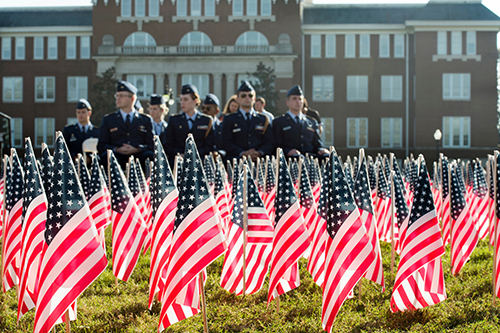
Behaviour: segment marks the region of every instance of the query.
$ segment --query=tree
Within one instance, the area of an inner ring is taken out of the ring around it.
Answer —
[[[249,80],[256,92],[257,96],[263,97],[266,101],[266,110],[276,115],[277,108],[276,107],[276,103],[279,99],[279,94],[275,90],[275,82],[276,76],[274,73],[274,69],[270,67],[266,67],[261,61],[257,66],[255,72],[251,73],[247,73],[247,75],[255,78],[255,80]]]
[[[104,115],[113,111],[116,109],[114,94],[115,94],[118,80],[116,78],[116,72],[115,67],[110,67],[102,74],[97,76],[96,83],[92,86],[93,97],[92,104],[93,108],[92,117],[92,122],[98,126],[101,124]]]

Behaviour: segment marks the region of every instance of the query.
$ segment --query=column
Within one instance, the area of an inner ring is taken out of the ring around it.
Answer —
[[[235,74],[226,74],[226,100],[228,100],[231,95],[235,94],[236,91],[235,90],[234,83],[235,85]]]
[[[156,93],[160,95],[163,95],[165,91],[165,82],[164,84],[165,78],[165,73],[157,73],[159,74],[155,74],[156,85],[155,88]]]
[[[177,80],[178,74],[176,73],[170,73],[168,74],[169,88],[171,88],[172,89],[173,95],[175,102],[173,105],[169,105],[170,113],[171,115],[176,114],[178,109],[177,104],[179,103],[178,100],[177,95],[178,97],[177,88]]]
[[[214,80],[213,92],[219,99],[220,103],[222,104],[224,103],[222,97],[222,74],[213,74],[213,82]],[[221,105],[220,108],[223,108],[223,105]]]

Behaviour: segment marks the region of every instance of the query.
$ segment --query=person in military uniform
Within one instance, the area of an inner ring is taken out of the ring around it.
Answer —
[[[82,144],[86,139],[99,137],[99,128],[93,126],[93,124],[89,121],[92,114],[92,108],[89,102],[85,99],[80,99],[77,104],[76,109],[76,117],[78,122],[76,124],[64,126],[63,135],[69,150],[73,159],[76,158],[77,154],[82,154]]]
[[[212,126],[213,118],[199,112],[197,109],[201,102],[197,89],[193,84],[187,84],[181,87],[180,104],[183,113],[176,115],[170,117],[166,131],[166,139],[164,148],[172,167],[176,154],[184,155],[185,144],[188,134],[192,133],[200,156],[203,157],[214,150],[215,140],[215,136]]]
[[[223,122],[222,137],[222,144],[225,151],[227,159],[237,158],[245,156],[255,161],[258,158],[265,155],[273,154],[274,150],[274,140],[271,125],[268,118],[262,114],[258,114],[253,108],[256,94],[254,89],[249,82],[244,81],[239,88],[237,92],[237,101],[241,108],[235,113],[226,115]]]
[[[153,149],[153,134],[151,118],[147,115],[139,113],[134,107],[137,96],[137,88],[129,82],[123,81],[119,81],[117,87],[117,93],[115,94],[117,110],[115,113],[105,115],[102,122],[99,139],[98,151],[102,161],[107,168],[107,150],[112,149],[120,165],[124,168],[130,156],[132,155],[140,160],[143,165],[148,157],[152,161],[154,156]]]
[[[305,115],[301,112],[304,101],[303,92],[300,86],[296,85],[289,90],[287,94],[287,104],[289,111],[283,115],[277,118],[273,122],[273,129],[275,141],[277,146],[283,149],[285,155],[291,157],[308,153],[309,155],[321,157],[328,156],[328,151],[324,146],[319,136],[318,127],[318,123],[313,119]]]
[[[149,114],[151,115],[153,123],[153,134],[158,135],[162,144],[164,144],[166,139],[166,133],[167,123],[164,119],[168,112],[168,108],[166,105],[164,97],[153,93],[150,97],[149,108]]]
[[[218,119],[217,115],[219,114],[219,100],[216,95],[209,93],[205,98],[202,108],[202,112],[208,116],[212,117],[213,121],[212,125],[215,137],[215,150],[219,152],[223,156],[225,156],[225,152],[222,149],[222,122]]]

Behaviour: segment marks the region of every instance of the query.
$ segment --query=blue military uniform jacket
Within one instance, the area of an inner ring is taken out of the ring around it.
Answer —
[[[153,152],[154,148],[153,141],[153,131],[151,118],[147,115],[135,112],[129,128],[125,123],[119,110],[117,112],[104,116],[101,126],[98,147],[99,154],[101,155],[107,151],[107,149],[113,149],[121,146],[125,143],[140,149],[140,152]]]
[[[216,150],[223,150],[222,145],[222,131],[223,123],[217,118],[215,118],[213,127],[215,136],[215,142]]]
[[[162,145],[164,145],[166,140],[166,131],[168,124],[166,121],[163,121],[159,124],[161,125],[161,129],[160,133],[157,133],[156,125],[153,121],[153,134],[159,136]]]
[[[323,144],[318,133],[318,125],[316,121],[309,117],[305,116],[301,119],[301,123],[299,124],[291,117],[289,113],[287,113],[273,120],[273,131],[276,145],[282,149],[286,156],[291,149],[296,149],[303,154],[309,153],[310,154],[317,154],[319,149],[324,148]]]
[[[73,158],[78,154],[82,154],[82,144],[86,139],[91,138],[99,138],[99,128],[95,127],[90,123],[86,132],[84,134],[80,129],[79,124],[74,124],[72,125],[68,125],[64,127],[63,131],[63,135],[69,150]]]
[[[252,110],[252,115],[249,125],[240,110],[235,113],[224,116],[222,134],[222,145],[226,153],[226,159],[239,158],[242,152],[253,148],[257,151],[261,151],[265,155],[274,154],[274,140],[271,125],[267,116],[259,114]]]
[[[164,145],[165,152],[168,156],[170,161],[173,161],[178,152],[179,153],[183,154],[185,150],[185,142],[189,133],[193,135],[199,153],[202,157],[208,154],[209,152],[214,151],[215,141],[214,131],[212,127],[212,117],[197,112],[191,129],[189,129],[188,122],[185,113],[170,116],[166,132],[166,137]]]

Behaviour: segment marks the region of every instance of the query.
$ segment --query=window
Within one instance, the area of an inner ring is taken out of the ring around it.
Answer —
[[[359,148],[368,146],[368,118],[347,118],[347,146],[353,148]]]
[[[3,102],[22,102],[23,96],[23,77],[3,77]]]
[[[215,16],[215,0],[205,0],[205,16]]]
[[[35,101],[50,102],[55,100],[55,77],[35,77]]]
[[[130,17],[131,15],[131,0],[122,0],[121,5],[121,16],[124,17]]]
[[[202,46],[211,47],[212,45],[211,38],[210,40],[209,36],[202,32],[198,31],[195,31],[188,33],[182,37],[182,38],[179,45],[182,46],[197,46],[195,47]]]
[[[127,75],[127,80],[131,83],[138,89],[137,96],[139,99],[143,99],[148,97],[149,96],[154,93],[154,76],[152,75]]]
[[[243,0],[233,0],[233,16],[243,16]]]
[[[134,32],[126,38],[125,43],[124,41],[124,46],[156,46],[156,43],[154,39],[149,33],[143,32]]]
[[[347,76],[347,101],[368,101],[368,76]]]
[[[16,37],[15,40],[15,59],[18,60],[24,60],[25,58],[25,37]]]
[[[445,31],[438,31],[437,34],[437,54],[440,55],[446,55],[447,53],[447,32]]]
[[[82,36],[84,37],[80,37],[80,58],[83,59],[89,59],[90,57],[90,36]]]
[[[23,129],[22,125],[23,119],[21,118],[11,118],[11,142],[12,146],[18,148],[22,148],[23,146]]]
[[[402,76],[389,76],[381,75],[381,101],[402,101],[403,92],[402,83]]]
[[[321,35],[311,35],[311,58],[321,58]]]
[[[73,125],[78,123],[78,119],[75,117],[68,117],[67,120],[67,124],[65,125]]]
[[[356,50],[355,35],[353,34],[347,34],[349,35],[345,35],[345,58],[355,58],[356,54]]]
[[[201,0],[191,0],[191,16],[201,16]]]
[[[68,102],[77,101],[82,98],[87,99],[88,83],[88,78],[86,77],[79,77],[71,76],[69,77],[68,78],[68,85],[67,89],[68,93]]]
[[[379,37],[379,57],[382,58],[386,58],[390,57],[390,39],[388,34],[381,34]]]
[[[246,0],[246,15],[249,16],[257,16],[257,0]]]
[[[35,37],[34,40],[34,59],[43,59],[44,57],[44,37]]]
[[[187,0],[177,0],[177,4],[176,13],[177,16],[183,17],[187,16]]]
[[[336,56],[336,35],[326,35],[325,38],[325,57],[328,58],[335,58]]]
[[[188,84],[192,84],[197,87],[198,90],[200,94],[200,96],[206,96],[209,92],[209,75],[193,74],[189,74],[187,75],[182,75],[182,85]]]
[[[405,36],[402,34],[395,34],[394,37],[394,57],[397,58],[404,58],[405,54],[404,45],[405,47]]]
[[[261,0],[261,15],[264,16],[270,16],[272,13],[272,7],[271,0]]]
[[[467,42],[466,49],[466,54],[469,55],[475,55],[476,53],[476,32],[474,31],[467,31],[466,34],[466,44]]]
[[[313,76],[313,101],[333,101],[334,97],[334,92],[333,88],[334,84],[334,76]]]
[[[48,147],[53,147],[54,142],[55,122],[55,118],[35,118],[35,146],[40,148],[42,143],[46,143]]]
[[[443,117],[443,147],[470,147],[470,117]]]
[[[460,31],[452,31],[451,34],[451,54],[454,55],[461,55],[462,53],[462,32]]]
[[[398,148],[402,147],[402,118],[382,118],[381,121],[382,134],[381,137],[381,146],[384,148]]]
[[[2,37],[2,54],[1,56],[2,60],[10,60],[12,56],[11,53],[12,53],[11,49],[12,47],[11,42],[12,44],[11,37]]]
[[[57,43],[57,37],[48,37],[48,59],[57,59],[58,48]]]
[[[326,118],[321,118],[321,120],[323,124],[323,131],[321,135],[321,138],[325,147],[333,146],[334,142],[334,118],[328,117]]]
[[[76,37],[66,37],[66,59],[76,59]]]
[[[366,34],[361,34],[360,37],[360,58],[369,58],[370,56],[370,35]]]
[[[150,17],[158,17],[159,15],[159,0],[149,0],[149,9],[148,13]]]
[[[454,74],[447,73],[443,73],[443,100],[470,100],[470,95],[471,73],[452,73]]]
[[[243,53],[251,53],[268,52],[269,48],[269,44],[267,39],[262,33],[255,31],[249,31],[240,35],[236,41],[235,46],[235,51]]]
[[[145,0],[135,0],[135,16],[138,17],[144,17],[145,15]]]

